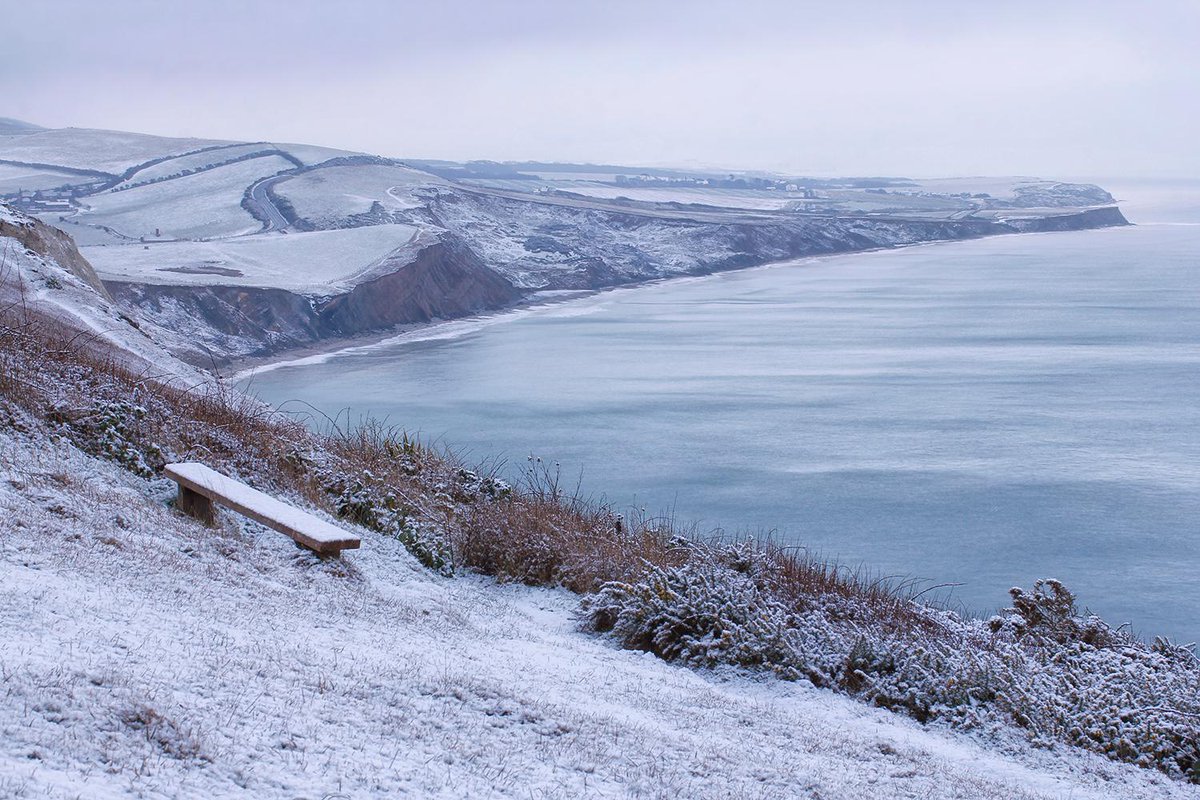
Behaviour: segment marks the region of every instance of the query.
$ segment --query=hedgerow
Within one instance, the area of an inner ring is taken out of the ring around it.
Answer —
[[[779,584],[777,557],[752,545],[692,545],[686,562],[676,566],[649,565],[637,580],[609,582],[580,604],[585,627],[614,637],[624,646],[697,667],[737,666],[768,671],[784,679],[806,678],[815,684],[844,691],[878,706],[907,713],[922,721],[941,721],[967,729],[1017,725],[1039,744],[1067,743],[1200,783],[1200,664],[1192,650],[1158,638],[1147,644],[1093,616],[1079,615],[1073,595],[1058,580],[1037,581],[1032,591],[1011,589],[1013,606],[989,621],[968,619],[896,597],[885,603],[842,591],[798,596]]]

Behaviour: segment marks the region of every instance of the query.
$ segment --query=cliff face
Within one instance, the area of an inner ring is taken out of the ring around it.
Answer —
[[[440,190],[425,198],[426,205],[387,219],[440,229],[437,241],[415,253],[401,249],[371,271],[378,276],[343,293],[321,297],[304,296],[284,289],[223,286],[171,286],[108,281],[109,291],[174,340],[174,350],[189,362],[209,366],[245,356],[263,356],[333,338],[385,331],[399,325],[455,318],[511,306],[539,289],[598,289],[671,276],[703,274],[801,257],[1019,232],[1074,230],[1128,224],[1115,206],[1047,216],[944,219],[855,216],[784,215],[760,219],[655,215],[537,203],[453,190]]]
[[[358,285],[351,292],[330,298],[315,307],[316,314],[328,330],[344,335],[389,328],[398,324],[455,318],[508,306],[518,301],[523,295],[506,280],[487,268],[475,253],[454,235],[444,235],[440,241],[422,250],[411,263],[396,266],[395,270],[377,279]]]
[[[377,279],[357,285],[352,291],[326,298],[311,298],[282,289],[222,286],[169,286],[111,281],[106,284],[117,301],[138,307],[141,315],[161,330],[175,333],[173,348],[185,361],[203,366],[222,365],[237,357],[269,354],[314,343],[325,339],[382,331],[403,324],[454,318],[513,305],[522,295],[511,284],[485,266],[471,250],[451,235],[422,250],[411,263],[397,263],[394,270]]]
[[[1002,224],[1017,232],[1045,232],[1083,230],[1106,227],[1125,226],[1130,224],[1116,206],[1084,210],[1076,213],[1023,219],[1005,219]]]
[[[516,286],[527,289],[594,289],[676,275],[693,275],[757,265],[785,259],[928,242],[957,240],[1021,231],[1068,230],[1128,224],[1116,207],[1045,216],[1030,216],[1011,219],[983,217],[937,218],[800,214],[753,215],[680,210],[658,215],[527,200],[459,190],[443,190],[424,195],[425,206],[406,217],[404,221],[434,226],[457,233],[493,269]]]

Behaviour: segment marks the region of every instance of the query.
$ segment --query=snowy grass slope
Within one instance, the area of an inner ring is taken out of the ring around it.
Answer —
[[[173,376],[189,384],[196,384],[206,380],[200,372],[172,358],[164,358],[163,350],[142,327],[136,316],[120,308],[108,297],[99,295],[87,282],[44,255],[27,249],[14,238],[0,236],[0,309],[32,315],[42,322],[73,337],[76,346],[99,353],[133,370],[153,372],[163,379]],[[24,226],[34,224],[28,217],[0,205],[0,222]]]
[[[214,165],[226,163],[239,157],[266,150],[271,150],[274,146],[264,143],[246,143],[248,144],[204,150],[167,159],[138,170],[127,180],[113,188],[120,190],[136,185],[170,177],[186,170],[201,170]]]
[[[388,211],[417,207],[421,203],[409,194],[413,189],[441,181],[430,174],[398,166],[368,165],[323,168],[297,175],[277,184],[274,191],[289,201],[299,216],[314,223],[319,227],[336,226],[351,215],[368,212],[378,202]]]
[[[0,137],[0,159],[25,162],[46,164],[118,174],[133,166],[158,158],[231,142],[196,138],[178,138],[126,132],[79,128],[63,128],[39,131],[19,136]]]
[[[56,188],[65,185],[78,183],[81,176],[30,167],[24,167],[4,164],[0,164],[0,194],[16,193],[20,190],[35,191],[42,189]]]
[[[274,143],[271,145],[292,155],[307,166],[311,166],[332,159],[360,155],[365,155],[359,152],[306,144],[286,143],[282,144]]]
[[[187,239],[237,236],[252,233],[262,227],[241,205],[244,191],[258,179],[292,168],[292,164],[281,156],[269,156],[226,165],[196,174],[116,192],[107,192],[86,198],[87,208],[76,215],[75,219],[83,223],[108,226],[127,236],[154,238],[156,229],[160,230],[162,237]]]
[[[0,551],[0,624],[6,632],[0,698],[0,794],[12,798],[233,797],[419,797],[960,798],[1184,798],[1195,794],[1164,777],[1071,752],[1034,751],[1014,741],[1001,751],[935,731],[820,690],[681,669],[642,654],[618,650],[576,631],[572,598],[563,592],[439,578],[419,567],[397,541],[365,532],[364,548],[343,562],[320,563],[280,535],[225,515],[221,529],[210,530],[166,507],[170,485],[138,478],[70,447],[0,426],[0,507],[9,523]]]

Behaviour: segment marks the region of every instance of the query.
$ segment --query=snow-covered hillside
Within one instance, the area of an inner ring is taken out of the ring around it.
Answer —
[[[123,190],[107,192],[87,198],[87,207],[78,214],[76,221],[82,224],[105,226],[126,237],[183,239],[240,236],[258,231],[262,225],[240,206],[246,187],[260,178],[273,175],[295,166],[280,155],[270,156],[237,162],[167,181],[146,184]]]
[[[133,166],[155,159],[191,152],[199,149],[233,143],[207,139],[162,137],[136,133],[78,128],[64,128],[37,131],[13,136],[0,136],[0,160],[58,165],[70,168],[114,174],[118,174]]]
[[[91,267],[80,255],[69,237],[37,220],[0,204],[0,311],[9,311],[50,326],[72,337],[77,346],[113,359],[132,369],[151,372],[163,379],[173,378],[192,385],[208,381],[208,375],[169,357],[155,334],[170,342],[170,335],[154,329],[153,324],[140,319],[135,311],[123,309],[107,294]]]
[[[986,746],[811,687],[689,671],[580,633],[573,616],[575,601],[566,591],[500,586],[483,579],[443,579],[420,566],[396,539],[363,531],[364,547],[341,562],[320,562],[280,535],[226,513],[221,528],[211,530],[169,509],[170,482],[141,479],[62,444],[4,425],[0,427],[0,512],[6,521],[0,548],[0,669],[0,795],[13,798],[228,797],[425,797],[952,798],[1185,798],[1196,792],[1161,775],[1076,752],[1034,750],[1016,740]]]
[[[217,283],[230,286],[277,287],[294,292],[318,295],[349,291],[370,273],[372,269],[398,250],[407,246],[419,251],[421,229],[411,225],[389,224],[339,230],[239,237],[203,242],[182,241],[161,243],[152,249],[117,247],[92,247],[84,249],[93,266],[110,281],[153,282],[157,284],[202,286]]]

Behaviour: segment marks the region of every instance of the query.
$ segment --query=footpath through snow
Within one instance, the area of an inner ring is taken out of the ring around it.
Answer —
[[[510,798],[1187,798],[1199,792],[1156,773],[1067,748],[1034,751],[1018,741],[984,745],[804,684],[697,673],[577,631],[574,597],[564,592],[436,576],[418,565],[398,541],[362,530],[364,548],[333,562],[320,562],[279,534],[226,513],[220,530],[211,530],[170,510],[171,481],[147,481],[60,443],[0,425],[0,798],[332,797]]]

